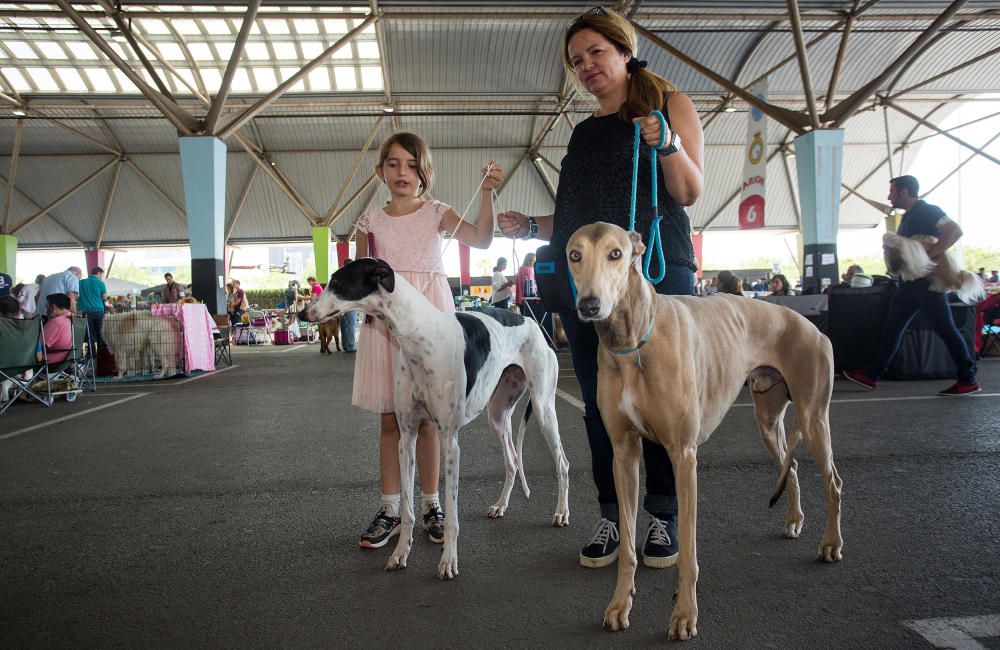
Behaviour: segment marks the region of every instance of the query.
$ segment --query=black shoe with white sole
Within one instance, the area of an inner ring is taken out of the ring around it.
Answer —
[[[444,542],[444,524],[445,516],[439,505],[434,505],[423,516],[422,526],[429,536],[430,541],[440,544]]]
[[[676,536],[676,516],[661,518],[653,516],[650,521],[642,554],[644,566],[655,568],[667,568],[676,564],[679,554]]]
[[[387,515],[384,507],[378,513],[366,531],[361,538],[360,547],[365,548],[380,548],[386,545],[391,538],[399,534],[401,522],[401,518]]]
[[[618,558],[619,552],[620,536],[617,522],[602,518],[597,525],[590,541],[581,551],[579,557],[582,566],[590,568],[600,568],[614,563]]]

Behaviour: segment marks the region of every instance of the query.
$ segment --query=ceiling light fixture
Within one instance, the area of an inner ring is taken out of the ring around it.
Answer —
[[[383,106],[382,111],[385,113],[393,113],[396,109],[392,106],[390,106],[386,105],[388,106]]]
[[[737,112],[735,111],[737,110],[734,106],[730,105],[729,105],[724,108],[724,112],[729,113]]]
[[[22,108],[16,108],[11,111],[13,115],[18,117],[22,117],[26,116],[26,112],[27,111]]]

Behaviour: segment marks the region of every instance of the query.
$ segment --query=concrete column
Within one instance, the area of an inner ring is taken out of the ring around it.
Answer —
[[[471,285],[471,251],[469,246],[459,241],[460,275],[460,295],[464,295],[463,290]]]
[[[312,231],[316,277],[319,283],[325,286],[330,277],[329,261],[330,257],[329,245],[331,240],[331,230],[329,227],[313,226]]]
[[[11,276],[16,285],[16,256],[18,240],[16,236],[12,235],[0,235],[0,270]]]
[[[192,292],[195,298],[204,302],[211,314],[226,314],[224,283],[225,279],[224,248],[225,202],[227,147],[220,139],[208,136],[179,137],[184,192],[192,262]]]
[[[811,131],[795,139],[795,149],[801,212],[801,227],[803,240],[802,281],[803,290],[819,293],[839,281],[836,241],[839,225],[839,214],[844,136],[844,130],[837,129]]]
[[[337,266],[339,267],[343,266],[344,262],[349,256],[349,242],[338,242],[336,245],[337,260],[338,262]]]
[[[702,276],[702,270],[703,266],[702,262],[703,258],[703,247],[704,233],[696,234],[692,233],[692,242],[697,266],[696,277],[700,279]]]
[[[84,270],[86,275],[90,275],[90,270],[96,266],[108,271],[105,265],[105,254],[103,250],[99,249],[85,249],[86,268]]]

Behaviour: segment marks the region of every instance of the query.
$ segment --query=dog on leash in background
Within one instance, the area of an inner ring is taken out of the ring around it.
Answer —
[[[457,542],[458,538],[459,429],[487,409],[490,427],[499,439],[504,454],[506,477],[500,499],[488,509],[489,518],[503,517],[518,471],[526,496],[528,490],[523,468],[522,442],[527,421],[534,411],[555,461],[558,480],[557,505],[551,522],[555,527],[568,525],[568,464],[559,437],[555,406],[558,361],[537,324],[511,312],[492,308],[455,314],[443,312],[381,259],[363,258],[347,264],[333,274],[324,292],[298,316],[305,322],[316,322],[356,309],[382,321],[399,343],[394,392],[395,413],[400,428],[401,526],[398,543],[385,569],[396,570],[405,568],[413,540],[414,515],[412,501],[417,430],[423,419],[436,424],[445,456],[445,536],[437,574],[442,580],[458,576]],[[511,418],[516,405],[525,392],[529,393],[528,405],[519,427],[516,449],[512,438]]]
[[[604,615],[604,626],[612,630],[627,629],[633,600],[636,568],[635,531],[639,486],[640,436],[665,446],[674,469],[678,506],[678,586],[674,609],[669,620],[669,637],[683,640],[696,636],[698,613],[696,587],[699,571],[696,553],[697,494],[697,447],[708,439],[748,382],[762,439],[782,469],[772,506],[788,486],[788,505],[784,526],[785,537],[798,538],[803,524],[794,451],[800,439],[805,439],[826,492],[826,527],[819,549],[820,561],[839,562],[843,543],[840,527],[842,481],[834,465],[829,426],[829,406],[833,383],[833,352],[829,339],[804,317],[785,307],[734,296],[701,297],[657,295],[642,271],[643,242],[638,234],[601,221],[576,230],[567,244],[567,259],[576,288],[576,308],[581,320],[593,322],[599,338],[597,401],[614,449],[614,475],[619,505],[621,538],[617,587]],[[795,401],[795,427],[790,441],[786,439],[783,422],[787,405]]]
[[[320,353],[332,354],[330,347],[331,340],[335,340],[336,349],[338,352],[342,350],[340,338],[339,316],[335,316],[329,320],[325,320],[317,325],[320,345]]]
[[[931,260],[926,251],[939,240],[935,237],[928,235],[915,235],[906,237],[890,232],[883,234],[883,244],[887,266],[891,272],[896,273],[906,282],[926,277],[930,280],[930,290],[943,293],[954,292],[961,301],[967,304],[977,303],[986,297],[985,287],[981,279],[973,273],[961,269],[956,259],[949,250]]]

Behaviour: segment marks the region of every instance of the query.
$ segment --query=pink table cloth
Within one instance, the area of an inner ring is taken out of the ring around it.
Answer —
[[[214,345],[212,330],[214,322],[204,304],[191,304],[155,304],[151,306],[151,312],[153,316],[162,317],[176,317],[182,325],[185,365],[185,371],[189,373],[195,370],[210,371],[215,371]]]

